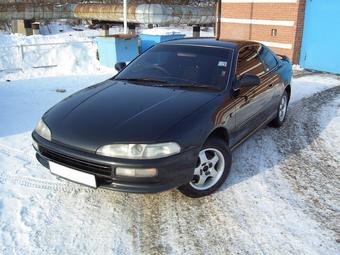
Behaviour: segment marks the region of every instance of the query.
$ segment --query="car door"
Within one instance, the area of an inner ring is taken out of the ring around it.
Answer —
[[[235,113],[234,111],[236,125],[235,134],[234,133],[236,143],[240,141],[264,122],[268,117],[268,108],[273,95],[273,90],[266,72],[266,68],[261,59],[260,56],[263,49],[261,44],[253,44],[255,45],[246,46],[240,49],[238,55],[236,71],[236,80],[240,79],[243,75],[248,74],[256,75],[261,78],[261,83],[259,85],[250,87],[237,89],[235,92]]]
[[[264,87],[267,87],[267,89],[272,95],[271,100],[268,102],[266,110],[266,115],[272,115],[276,112],[279,101],[281,98],[282,93],[281,91],[283,86],[281,78],[279,72],[279,64],[278,60],[274,55],[274,54],[270,49],[263,45],[260,54],[260,58],[263,64],[264,64],[265,72],[261,77],[261,81]]]

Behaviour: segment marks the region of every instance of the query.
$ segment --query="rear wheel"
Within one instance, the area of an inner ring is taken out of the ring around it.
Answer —
[[[187,196],[195,198],[204,196],[209,195],[216,191],[225,181],[229,173],[231,165],[231,154],[226,144],[222,140],[215,138],[209,138],[202,148],[199,154],[198,160],[194,172],[194,176],[191,182],[182,186],[178,188],[181,192]]]
[[[270,124],[270,126],[277,127],[281,127],[284,122],[286,117],[288,105],[289,99],[288,97],[288,93],[285,91],[281,98],[280,103],[277,110],[277,114],[275,118]]]

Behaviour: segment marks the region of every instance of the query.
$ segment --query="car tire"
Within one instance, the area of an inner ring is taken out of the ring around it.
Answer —
[[[278,107],[275,119],[272,120],[269,125],[273,127],[277,128],[282,126],[286,118],[287,112],[288,107],[289,99],[287,91],[285,91],[282,96]]]
[[[203,146],[199,154],[198,161],[195,169],[194,176],[193,180],[191,182],[181,186],[178,189],[180,192],[189,197],[196,198],[206,196],[211,194],[220,188],[228,177],[230,171],[232,159],[231,153],[228,147],[225,142],[220,139],[213,137],[214,138],[209,138]]]

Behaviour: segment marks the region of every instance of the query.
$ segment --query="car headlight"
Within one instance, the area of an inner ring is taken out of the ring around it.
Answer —
[[[162,158],[166,157],[180,153],[181,149],[177,143],[169,142],[170,143],[150,144],[118,144],[106,145],[101,147],[97,150],[97,154],[105,156],[118,158],[135,159],[151,159]]]
[[[51,132],[49,128],[47,126],[43,121],[41,118],[37,125],[35,129],[35,130],[37,133],[39,135],[49,141],[51,141]]]

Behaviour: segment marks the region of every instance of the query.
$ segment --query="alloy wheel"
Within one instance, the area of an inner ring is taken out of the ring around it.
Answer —
[[[287,110],[287,97],[288,96],[284,95],[281,100],[279,107],[279,120],[282,121],[284,120]]]
[[[194,173],[194,177],[190,184],[194,189],[199,190],[206,190],[210,188],[216,184],[220,179],[223,173],[225,166],[225,160],[223,154],[218,150],[214,148],[209,148],[202,150],[199,154],[199,158]]]

